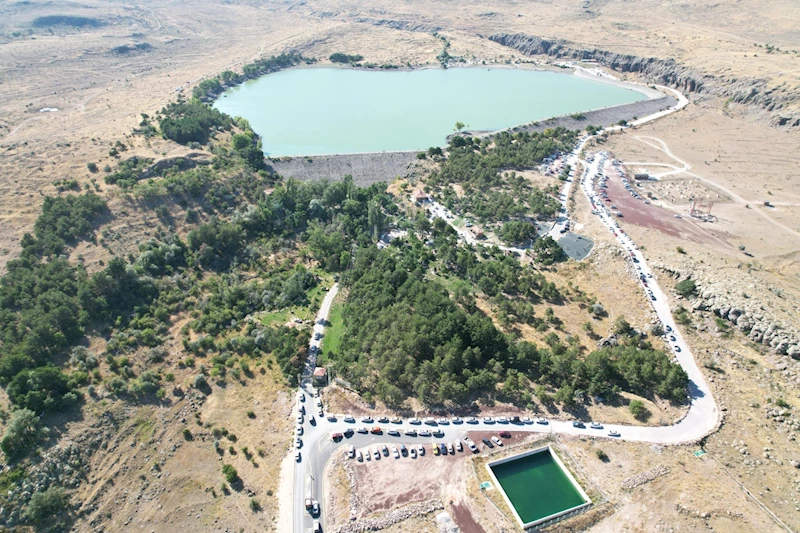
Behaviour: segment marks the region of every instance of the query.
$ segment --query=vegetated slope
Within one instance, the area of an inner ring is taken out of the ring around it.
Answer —
[[[646,396],[658,395],[678,403],[685,398],[686,373],[664,353],[655,349],[640,335],[624,324],[618,328],[623,341],[619,346],[584,354],[581,345],[563,343],[556,334],[544,347],[502,335],[487,316],[474,306],[473,291],[493,295],[501,306],[505,306],[508,321],[542,322],[532,315],[528,302],[546,296],[556,301],[559,297],[557,289],[529,270],[523,269],[515,259],[479,258],[474,251],[459,246],[443,227],[436,236],[436,256],[415,238],[379,251],[371,248],[358,251],[354,270],[346,276],[352,284],[344,311],[345,330],[339,354],[332,354],[336,371],[369,397],[375,396],[391,406],[400,407],[410,395],[429,405],[466,405],[480,398],[495,396],[524,405],[530,402],[536,384],[556,390],[555,400],[570,406],[587,394],[611,397],[623,390]],[[448,267],[463,279],[462,285],[454,284],[453,295],[438,282],[427,279],[430,270],[447,271]],[[544,390],[535,392],[544,402],[554,401]]]
[[[279,395],[295,381],[305,357],[310,329],[282,324],[260,325],[259,314],[304,309],[311,315],[322,300],[321,285],[350,264],[350,246],[370,246],[394,208],[382,184],[357,189],[349,178],[337,183],[302,183],[287,181],[263,168],[263,160],[250,157],[258,141],[250,130],[223,116],[234,131],[230,143],[217,143],[211,164],[198,167],[180,164],[163,167],[139,160],[110,170],[107,177],[125,199],[120,209],[154,209],[158,224],[152,238],[126,257],[115,257],[91,275],[81,263],[67,259],[72,246],[106,233],[104,225],[114,217],[103,199],[91,193],[47,198],[33,234],[22,238],[23,253],[0,279],[0,331],[4,349],[0,355],[0,384],[4,386],[12,409],[4,426],[0,447],[10,468],[0,475],[5,523],[68,530],[85,514],[97,525],[122,509],[104,479],[92,476],[93,469],[117,479],[144,475],[142,490],[151,495],[147,477],[170,467],[188,471],[169,460],[182,461],[174,440],[177,436],[200,455],[223,456],[240,471],[219,490],[224,475],[215,467],[194,480],[191,475],[172,478],[171,490],[188,495],[178,506],[199,498],[209,504],[221,496],[219,517],[249,505],[254,513],[277,512],[260,491],[264,481],[256,463],[278,464],[283,453],[279,432],[266,440],[261,431],[249,431],[240,439],[223,432],[226,424],[205,426],[203,416],[219,419],[218,402],[231,402],[226,409],[249,420],[262,416],[281,427],[285,420]],[[173,448],[157,465],[142,464],[118,446],[132,436],[155,450]],[[243,391],[251,383],[258,383],[266,407],[249,406]],[[147,423],[148,405],[168,409],[174,418]],[[183,211],[185,238],[172,231],[178,203]],[[195,411],[198,428],[176,426],[171,420],[182,420]],[[167,107],[163,117],[182,121],[181,108]],[[85,496],[83,508],[70,502],[75,490]],[[203,137],[217,135],[214,124],[204,124]],[[248,491],[262,499],[248,503]],[[257,515],[266,527],[270,517]],[[108,466],[116,464],[130,465],[120,470]]]

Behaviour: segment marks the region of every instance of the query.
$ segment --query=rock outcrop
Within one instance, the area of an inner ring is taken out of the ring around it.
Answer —
[[[797,92],[786,86],[770,87],[766,78],[733,78],[717,77],[702,73],[682,65],[671,59],[648,58],[627,54],[622,54],[594,48],[590,49],[584,48],[577,44],[562,40],[548,39],[522,34],[510,34],[502,33],[489,36],[490,40],[509,47],[527,55],[542,55],[569,60],[593,60],[602,65],[621,73],[636,73],[652,83],[673,87],[683,92],[712,94],[728,99],[732,102],[751,106],[768,112],[770,125],[781,127],[800,127],[800,116],[795,116],[790,112],[781,112],[799,99]]]
[[[743,333],[752,341],[762,345],[778,355],[787,355],[800,360],[800,333],[792,325],[779,322],[770,312],[770,305],[763,302],[758,297],[758,293],[763,292],[761,288],[752,283],[744,287],[737,282],[729,280],[725,283],[716,277],[697,270],[679,269],[660,264],[654,264],[656,268],[679,280],[691,278],[695,281],[696,291],[686,307],[696,312],[712,313]]]

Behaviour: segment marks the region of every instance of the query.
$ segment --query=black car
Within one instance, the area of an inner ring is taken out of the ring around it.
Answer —
[[[494,448],[494,444],[487,438],[483,438],[482,440],[485,445],[490,448]]]
[[[573,423],[573,427],[578,428],[584,428],[586,427],[584,423],[579,421],[574,421]]]

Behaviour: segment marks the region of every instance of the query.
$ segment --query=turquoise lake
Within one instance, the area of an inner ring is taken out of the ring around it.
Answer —
[[[332,68],[312,68],[292,69],[264,76],[228,90],[215,102],[214,107],[228,114],[245,118],[262,138],[265,154],[272,157],[345,153],[417,150],[446,144],[445,137],[454,131],[454,124],[460,120],[472,130],[497,130],[550,117],[644,100],[645,96],[638,92],[564,73],[500,68],[480,67],[407,71],[373,71]]]

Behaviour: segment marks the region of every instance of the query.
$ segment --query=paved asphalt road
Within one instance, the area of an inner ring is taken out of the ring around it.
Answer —
[[[689,376],[690,409],[684,418],[672,426],[646,427],[642,426],[608,425],[593,430],[587,420],[585,428],[575,427],[571,421],[550,421],[546,424],[534,423],[519,424],[491,422],[480,419],[472,423],[412,424],[405,418],[401,423],[345,422],[341,413],[332,421],[320,416],[310,379],[321,342],[312,335],[311,345],[312,353],[304,373],[297,402],[306,412],[302,422],[302,445],[299,449],[302,458],[295,464],[293,526],[294,533],[304,533],[313,526],[313,519],[305,509],[304,501],[310,488],[313,499],[323,502],[323,472],[332,453],[342,446],[351,444],[360,449],[377,444],[425,444],[426,454],[431,454],[431,442],[450,442],[464,438],[468,431],[516,431],[598,436],[632,441],[674,444],[696,441],[712,431],[718,422],[719,412],[710,390],[672,316],[666,296],[658,285],[641,252],[599,201],[595,188],[608,155],[599,153],[587,164],[580,183],[584,192],[597,207],[596,213],[622,246],[628,250],[637,272],[643,275],[647,283],[642,289],[664,326],[669,326],[675,339],[669,343],[674,356]],[[332,302],[339,288],[334,285],[322,303],[313,332],[322,335]],[[674,108],[638,120],[637,124],[648,122],[684,107],[688,101],[678,92],[679,102]],[[442,437],[414,437],[403,435],[407,429],[441,430]],[[566,160],[574,167],[588,139],[584,136]],[[453,216],[440,204],[432,202],[431,213],[452,222]],[[460,237],[469,244],[478,244],[466,230],[455,228]],[[381,426],[382,434],[361,434],[356,431],[362,427],[372,428]],[[564,187],[561,204],[566,205],[573,179],[569,178]],[[567,222],[565,218],[554,225],[550,232],[558,231]],[[334,442],[331,433],[345,433],[345,437]],[[389,436],[388,429],[398,429],[402,436]],[[325,508],[318,518],[324,529]],[[608,436],[612,431],[619,433],[618,437]],[[379,460],[394,460],[390,455]],[[305,401],[298,400],[301,393]],[[407,457],[397,460],[414,460]],[[483,450],[483,443],[476,443]],[[463,453],[471,453],[465,448]]]

